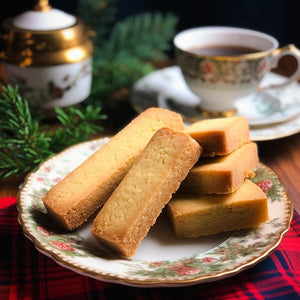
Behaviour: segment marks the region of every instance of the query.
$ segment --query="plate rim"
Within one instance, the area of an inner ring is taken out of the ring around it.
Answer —
[[[286,192],[285,188],[281,185],[282,189],[282,193],[287,202],[287,219],[283,229],[279,235],[276,242],[270,247],[263,252],[258,254],[249,261],[239,265],[230,270],[225,270],[209,275],[200,275],[193,278],[181,279],[167,279],[163,280],[157,279],[145,279],[145,280],[125,278],[96,272],[82,267],[73,265],[68,261],[64,260],[61,256],[59,252],[51,251],[44,248],[41,241],[27,230],[26,223],[22,216],[25,213],[22,205],[22,195],[30,183],[31,179],[44,165],[49,163],[53,160],[57,160],[60,156],[64,156],[67,152],[86,145],[94,143],[98,143],[102,141],[109,140],[110,137],[106,136],[79,143],[71,146],[56,154],[50,157],[43,162],[33,171],[29,172],[25,178],[24,182],[17,195],[17,201],[16,206],[18,211],[17,218],[18,221],[21,226],[23,233],[34,245],[39,252],[55,261],[59,265],[75,272],[83,276],[87,276],[102,281],[136,287],[180,287],[204,283],[218,280],[233,276],[255,265],[266,258],[268,256],[279,246],[284,236],[288,232],[293,216],[293,204]],[[259,164],[276,175],[279,181],[278,176],[272,169],[260,162]],[[119,258],[125,261],[127,259]]]

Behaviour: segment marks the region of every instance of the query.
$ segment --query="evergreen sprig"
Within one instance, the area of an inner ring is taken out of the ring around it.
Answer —
[[[106,119],[106,115],[101,114],[101,107],[96,107],[89,105],[80,109],[71,106],[63,109],[61,108],[55,108],[57,115],[57,119],[62,126],[60,126],[53,132],[49,131],[48,135],[51,139],[51,151],[54,153],[58,152],[69,146],[73,145],[79,142],[86,141],[93,135],[103,130],[103,127],[97,124],[99,120]],[[62,139],[64,142],[62,143]]]
[[[60,124],[57,129],[51,130],[50,126],[41,128],[40,124],[42,120],[36,116],[34,118],[30,111],[28,101],[22,98],[18,91],[18,86],[14,87],[8,86],[3,86],[2,98],[0,98],[0,113],[1,117],[0,122],[0,178],[6,178],[13,174],[18,175],[25,174],[30,171],[47,158],[73,144],[87,140],[91,134],[95,134],[103,128],[95,123],[95,122],[106,117],[100,113],[101,108],[94,108],[90,106],[80,110],[73,107],[65,108],[67,109],[56,108],[57,118]]]
[[[167,57],[165,51],[170,50],[170,40],[173,36],[175,32],[175,26],[177,22],[177,17],[170,13],[163,15],[158,12],[154,13],[145,13],[134,16],[131,16],[120,22],[116,23],[112,30],[108,40],[103,45],[103,51],[106,60],[110,60],[114,59],[121,60],[125,60],[129,57],[135,57],[143,61],[152,61],[165,60]]]
[[[167,58],[167,53],[171,48],[170,41],[174,34],[178,19],[173,14],[147,13],[129,17],[120,21],[116,21],[117,11],[117,0],[78,0],[78,14],[91,29],[96,33],[94,39],[93,72],[92,90],[90,96],[77,107],[59,108],[55,109],[59,126],[54,129],[49,126],[42,125],[47,117],[30,108],[28,102],[19,95],[18,87],[3,87],[2,99],[0,96],[0,179],[12,175],[18,175],[25,174],[34,169],[47,158],[73,144],[87,140],[92,135],[102,129],[98,121],[104,119],[106,108],[117,108],[119,97],[123,91],[128,92],[137,80],[155,69],[153,63]]]
[[[144,75],[149,73],[156,69],[149,63],[145,63],[141,64],[140,60],[136,58],[132,57],[133,58],[127,58],[126,61],[121,61],[115,60],[108,62],[98,69],[94,70],[94,74],[92,87],[90,96],[84,103],[97,106],[99,105],[107,109],[117,109],[118,103],[119,95],[118,91],[121,91],[125,89],[129,91],[134,83]]]
[[[122,20],[116,21],[116,12],[115,7],[117,0],[79,0],[77,11],[79,15],[83,16],[84,21],[95,31],[96,35],[94,42],[93,69],[92,93],[85,103],[92,104],[102,105],[103,109],[117,107],[119,99],[114,95],[118,95],[116,91],[125,89],[130,90],[133,85],[138,79],[155,70],[153,63],[168,59],[168,53],[172,48],[171,40],[174,36],[178,18],[172,13],[163,14],[159,12],[148,13],[147,12],[128,17]]]
[[[117,6],[118,0],[78,0],[77,5],[77,13],[84,22],[86,24],[95,32],[94,43],[95,47],[101,46],[105,40],[106,42],[107,36],[108,36],[113,24],[116,22],[116,18],[118,10],[117,11]]]

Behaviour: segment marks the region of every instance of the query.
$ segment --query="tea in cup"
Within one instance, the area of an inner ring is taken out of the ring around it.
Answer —
[[[174,39],[174,43],[177,62],[189,89],[200,98],[200,110],[204,116],[231,116],[237,113],[235,105],[236,100],[247,96],[259,90],[285,86],[298,79],[300,72],[300,51],[293,44],[278,49],[279,43],[275,38],[267,34],[253,30],[233,27],[214,26],[212,27],[201,27],[189,29],[181,32],[176,35]],[[277,66],[279,59],[285,55],[291,55],[295,57],[297,61],[297,69],[287,80],[280,84],[265,87],[261,87],[260,84],[265,74]]]

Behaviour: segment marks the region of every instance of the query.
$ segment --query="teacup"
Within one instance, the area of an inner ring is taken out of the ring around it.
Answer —
[[[181,70],[188,87],[194,93],[201,99],[200,106],[203,115],[208,116],[231,116],[237,113],[235,105],[236,100],[249,95],[257,91],[272,88],[285,86],[298,79],[300,72],[300,51],[293,44],[278,49],[279,43],[275,38],[265,33],[247,29],[230,27],[214,26],[212,27],[201,27],[189,29],[181,32],[176,35],[174,39],[174,43],[177,62]],[[266,87],[261,87],[260,84],[265,74],[277,66],[279,59],[285,55],[291,55],[295,57],[298,65],[296,71],[288,78],[283,83]]]

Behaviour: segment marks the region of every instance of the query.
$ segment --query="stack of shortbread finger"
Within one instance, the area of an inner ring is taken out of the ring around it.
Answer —
[[[160,108],[150,108],[138,116],[108,142],[62,180],[48,191],[42,199],[49,214],[66,230],[72,230],[78,227],[96,212],[91,229],[92,233],[99,241],[123,256],[128,257],[132,256],[141,242],[164,208],[168,208],[175,233],[179,237],[195,237],[200,235],[216,233],[223,230],[231,230],[256,226],[267,219],[267,198],[258,186],[245,178],[253,175],[253,169],[258,165],[258,158],[256,144],[250,141],[247,120],[241,117],[200,121],[186,128],[179,114]]]
[[[48,214],[66,230],[73,230],[81,225],[98,210],[91,229],[92,234],[103,243],[122,255],[127,257],[133,255],[141,241],[146,235],[169,200],[179,187],[184,178],[199,159],[202,148],[192,137],[184,132],[185,126],[180,115],[169,110],[158,108],[150,108],[135,118],[123,129],[109,140],[110,141],[98,150],[47,192],[43,199]]]
[[[259,187],[247,178],[255,176],[253,170],[257,167],[259,160],[256,143],[250,141],[249,127],[246,118],[238,116],[229,118],[200,121],[193,124],[185,130],[204,148],[199,160],[189,173],[176,194],[168,204],[168,211],[176,236],[183,238],[188,238],[247,228],[256,227],[268,219],[268,212],[267,197]]]

